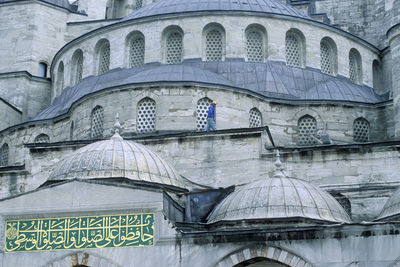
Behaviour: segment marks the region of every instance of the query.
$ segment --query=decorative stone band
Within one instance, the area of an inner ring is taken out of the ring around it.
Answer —
[[[261,245],[257,246],[251,247],[241,249],[230,254],[225,257],[213,267],[221,267],[242,266],[237,264],[256,258],[263,258],[272,260],[293,267],[312,267],[313,265],[302,258],[292,253],[287,251],[280,248],[270,246],[266,245]]]

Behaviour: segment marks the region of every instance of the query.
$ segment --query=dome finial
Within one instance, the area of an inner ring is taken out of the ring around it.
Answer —
[[[279,150],[276,150],[276,160],[274,164],[275,168],[273,177],[276,178],[284,178],[285,176],[283,172],[284,168],[282,167],[282,163],[280,159],[280,155]]]
[[[122,139],[122,138],[119,134],[121,127],[119,120],[119,113],[116,113],[115,121],[114,126],[114,134],[111,139]]]

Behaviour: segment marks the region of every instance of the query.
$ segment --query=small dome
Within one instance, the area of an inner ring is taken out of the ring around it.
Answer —
[[[253,219],[276,219],[299,218],[310,219],[335,223],[346,223],[350,222],[350,218],[343,208],[330,194],[307,182],[302,180],[291,178],[274,177],[270,179],[264,179],[253,182],[237,188],[220,203],[217,206],[208,217],[208,222],[212,223],[220,221],[231,221]]]
[[[171,15],[175,16],[181,14],[185,15],[190,14],[204,12],[238,12],[249,13],[247,12],[262,14],[272,14],[290,16],[294,17],[309,18],[309,17],[299,10],[278,0],[239,0],[241,1],[233,0],[204,0],[200,1],[196,0],[160,0],[135,11],[121,20],[127,20],[164,15]]]
[[[397,217],[398,219],[400,216],[400,188],[394,192],[392,196],[388,199],[383,208],[380,214],[376,220],[378,221],[381,220],[387,220],[391,218]]]
[[[109,140],[99,141],[81,148],[68,156],[59,163],[49,177],[48,181],[54,181],[72,179],[76,178],[83,179],[95,179],[126,178],[134,181],[159,184],[181,188],[185,188],[182,178],[173,166],[167,162],[157,154],[144,146],[134,142],[123,140],[117,133]]]

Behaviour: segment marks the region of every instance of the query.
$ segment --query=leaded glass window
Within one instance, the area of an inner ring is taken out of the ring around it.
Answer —
[[[298,145],[301,146],[306,146],[315,145],[316,143],[315,137],[317,132],[317,125],[316,120],[312,116],[306,115],[299,119],[298,124]]]
[[[166,63],[169,64],[178,64],[182,62],[183,41],[183,38],[181,33],[175,31],[169,34],[166,40]]]
[[[145,47],[145,41],[143,37],[136,37],[131,41],[130,48],[130,54],[129,63],[130,67],[138,67],[144,65]]]
[[[250,29],[246,31],[246,42],[247,58],[249,62],[263,62],[264,60],[264,47],[263,34],[260,30],[256,29]]]
[[[50,139],[48,135],[44,134],[41,134],[37,136],[34,141],[36,143],[49,143],[50,141]]]
[[[333,73],[333,52],[329,44],[325,41],[323,41],[322,43],[321,41],[320,49],[321,67],[321,71],[324,73],[332,75]]]
[[[223,58],[223,35],[221,31],[217,29],[212,29],[207,32],[206,37],[206,61],[221,61]]]
[[[211,105],[212,102],[213,101],[208,98],[203,98],[197,101],[197,110],[196,108],[197,115],[196,120],[197,130],[200,131],[204,130],[205,127],[207,122],[207,118],[208,110]]]
[[[302,65],[301,54],[301,50],[300,43],[297,37],[293,34],[289,34],[286,38],[286,62],[288,66],[301,67]]]
[[[257,127],[261,127],[262,125],[262,117],[261,112],[256,108],[254,108],[250,110],[249,117],[249,127],[252,128]]]
[[[107,43],[106,43],[101,46],[99,56],[99,69],[98,74],[100,75],[105,73],[109,71],[110,61],[110,45]]]
[[[0,149],[0,166],[6,166],[8,165],[9,157],[9,148],[8,144],[3,144],[3,145]]]
[[[137,132],[140,133],[150,133],[155,131],[156,129],[156,103],[153,99],[147,98],[145,98],[138,103],[137,112]]]
[[[355,120],[353,124],[353,136],[354,142],[367,142],[369,141],[369,137],[370,127],[369,123],[366,119],[362,118],[359,118]]]
[[[91,137],[94,138],[101,138],[103,135],[104,114],[104,110],[103,107],[99,106],[98,106],[94,108],[91,115]]]

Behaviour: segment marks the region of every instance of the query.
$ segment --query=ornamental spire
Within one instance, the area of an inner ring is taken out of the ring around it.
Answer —
[[[116,113],[115,121],[114,126],[114,134],[111,139],[116,139],[121,140],[123,139],[120,135],[119,133],[121,128],[121,125],[119,121],[119,113]]]
[[[276,178],[284,178],[285,176],[284,172],[283,174],[284,168],[282,167],[282,163],[280,159],[280,155],[279,150],[276,150],[276,160],[274,164],[275,168],[274,169],[274,173],[273,177]]]

